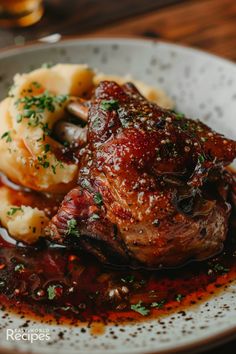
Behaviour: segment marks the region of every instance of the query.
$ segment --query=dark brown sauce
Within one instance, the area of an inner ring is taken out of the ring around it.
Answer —
[[[39,319],[43,321],[77,325],[83,322],[124,322],[137,321],[148,318],[157,317],[177,311],[183,310],[208,298],[226,287],[236,279],[236,241],[232,219],[231,226],[226,247],[222,254],[208,261],[191,263],[179,269],[157,271],[116,269],[101,264],[91,257],[75,251],[71,252],[63,248],[50,246],[43,238],[36,247],[25,247],[21,244],[15,244],[4,229],[0,228],[0,300],[2,308],[24,316]],[[37,193],[12,189],[12,202],[17,205],[23,204],[36,206],[47,211],[48,216],[55,214],[59,201],[49,196],[43,196]]]

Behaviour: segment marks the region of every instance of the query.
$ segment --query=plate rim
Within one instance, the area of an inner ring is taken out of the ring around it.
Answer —
[[[70,45],[95,44],[99,46],[101,44],[117,44],[121,45],[126,43],[143,46],[158,45],[158,44],[172,48],[178,51],[184,51],[187,53],[194,53],[197,55],[208,57],[209,59],[216,60],[225,65],[231,66],[232,69],[236,69],[236,64],[232,61],[226,58],[221,57],[215,54],[196,48],[189,46],[156,39],[151,39],[139,37],[125,36],[124,37],[118,36],[79,36],[76,35],[72,36],[63,36],[55,43],[44,43],[41,39],[30,41],[21,45],[11,45],[0,49],[0,61],[9,57],[13,57],[23,53],[38,51],[54,47],[55,48],[65,45]],[[178,354],[197,353],[217,347],[230,341],[236,338],[236,325],[208,336],[200,340],[195,340],[185,344],[181,344],[171,348],[162,349],[161,352],[155,349],[151,350],[142,350],[138,349],[133,353],[142,354]],[[0,354],[16,354],[14,353],[23,354],[30,353],[30,350],[10,349],[0,346]],[[124,352],[115,351],[114,354],[129,354]]]
[[[8,57],[9,56],[15,56],[23,52],[27,52],[32,50],[36,50],[47,49],[52,47],[56,47],[55,48],[64,44],[80,44],[93,43],[99,45],[103,43],[109,44],[117,44],[121,45],[125,43],[150,46],[151,45],[157,45],[159,44],[165,46],[170,47],[174,49],[184,51],[187,53],[194,53],[198,55],[204,56],[230,66],[235,69],[236,67],[236,63],[231,60],[210,52],[194,47],[183,44],[177,44],[173,42],[166,41],[157,39],[152,39],[140,37],[124,36],[125,37],[119,36],[97,36],[84,36],[70,35],[68,36],[63,36],[58,40],[54,43],[44,42],[42,37],[36,40],[28,41],[24,44],[20,45],[10,45],[6,47],[0,48],[0,60]]]
[[[236,339],[236,325],[229,329],[224,330],[207,337],[199,341],[195,340],[190,343],[178,345],[173,348],[167,348],[160,351],[156,350],[157,349],[152,350],[138,349],[134,351],[130,352],[130,350],[126,352],[115,350],[114,353],[117,354],[136,354],[134,353],[141,354],[192,354],[199,353],[210,350],[222,345],[226,344],[232,340]],[[17,348],[11,349],[5,348],[1,346],[0,349],[0,354],[31,354],[31,349],[22,350]],[[57,351],[53,349],[53,351],[50,351],[50,354],[57,354]],[[94,353],[102,354],[104,350],[99,350]],[[36,354],[40,354],[40,350],[32,353]],[[84,354],[90,354],[90,351],[85,351]],[[76,351],[71,351],[72,354],[76,353]]]

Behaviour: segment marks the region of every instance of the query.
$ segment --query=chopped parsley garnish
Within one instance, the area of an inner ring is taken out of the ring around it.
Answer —
[[[51,165],[51,168],[53,172],[53,174],[56,174],[56,169],[58,165],[58,164],[54,165]]]
[[[177,302],[181,302],[181,301],[184,297],[185,296],[181,294],[177,294],[175,298],[175,299]]]
[[[71,306],[63,306],[59,308],[62,310],[65,311],[70,311],[71,310]]]
[[[58,160],[57,159],[57,163],[55,165],[51,165],[51,168],[53,172],[53,174],[56,174],[56,170],[58,166],[62,169],[64,168],[64,166],[62,162]]]
[[[68,97],[67,95],[59,95],[55,96],[51,94],[47,91],[43,93],[38,95],[32,96],[26,96],[17,100],[15,103],[16,105],[23,104],[23,111],[22,115],[18,115],[17,122],[21,122],[23,118],[28,119],[28,125],[35,127],[40,124],[43,117],[42,114],[46,109],[50,112],[54,112],[56,108],[56,105],[60,105],[65,102]]]
[[[17,123],[18,123],[22,122],[23,116],[23,115],[18,113],[16,119]]]
[[[10,134],[11,132],[10,131],[6,131],[6,132],[2,134],[1,139],[6,139],[6,142],[12,142],[12,139]]]
[[[131,305],[131,310],[132,310],[142,315],[143,316],[147,316],[150,312],[149,308],[148,310],[145,306],[143,306],[141,301],[140,301],[136,304]]]
[[[44,168],[46,169],[47,168],[51,165],[50,164],[46,159],[47,157],[46,155],[42,156],[44,157],[38,156],[38,164]]]
[[[119,108],[119,102],[116,100],[113,99],[109,100],[103,100],[100,105],[100,107],[104,110],[109,110],[107,111],[116,110]]]
[[[45,144],[44,147],[44,152],[46,153],[50,151],[51,149],[51,148],[50,144]]]
[[[23,212],[22,207],[11,207],[9,211],[7,213],[8,216],[12,216],[18,211],[19,211]]]
[[[217,263],[212,266],[212,267],[214,271],[219,273],[224,274],[228,272],[229,270],[229,269],[218,263]]]
[[[206,158],[202,155],[200,155],[198,156],[198,160],[200,163],[204,163],[205,159]]]
[[[24,264],[18,264],[16,265],[14,270],[17,272],[22,272],[25,268]]]
[[[58,160],[57,161],[55,164],[51,164],[51,166],[49,161],[47,161],[47,155],[45,154],[42,156],[38,156],[38,165],[41,166],[46,169],[47,168],[51,167],[53,174],[56,174],[56,169],[59,165],[61,167],[59,168],[64,168],[64,166],[62,162]],[[46,152],[48,152],[50,148],[50,145],[48,144],[46,144],[44,148],[45,148]]]
[[[98,214],[94,213],[90,216],[89,220],[90,218],[91,221],[95,221],[100,219],[100,216]]]
[[[92,191],[92,188],[90,183],[89,180],[85,179],[84,178],[81,182],[81,186],[85,189],[90,190],[88,191]]]
[[[186,116],[182,113],[176,113],[175,118],[178,120],[180,120],[184,118]]]
[[[51,168],[53,172],[53,174],[56,174],[56,167],[58,166],[54,165],[51,165]]]
[[[135,279],[134,275],[128,275],[122,278],[121,279],[122,282],[127,283],[133,283]]]
[[[41,88],[42,87],[41,84],[35,81],[31,83],[33,84],[32,85],[36,88]]]
[[[98,191],[96,194],[95,192],[94,198],[93,198],[95,203],[100,206],[103,204],[103,200],[102,196]]]
[[[51,285],[47,287],[48,298],[49,300],[53,300],[56,297],[60,296],[62,293],[63,288],[62,287],[61,285]]]
[[[47,161],[45,161],[42,163],[42,167],[47,168],[49,167],[50,163]]]
[[[48,126],[48,123],[42,124],[41,122],[40,124],[43,131],[46,136],[50,135],[52,131]]]
[[[77,221],[73,218],[69,220],[68,219],[67,224],[68,228],[66,232],[66,235],[69,236],[74,236],[79,237],[80,235],[79,230],[77,228]]]
[[[156,308],[161,309],[164,305],[166,302],[166,300],[164,299],[158,302],[153,302],[151,305],[152,308]]]
[[[53,300],[56,296],[55,291],[55,286],[49,286],[47,290],[48,294],[48,298],[49,300]]]
[[[43,68],[47,68],[48,69],[54,66],[54,64],[50,62],[48,63],[44,63],[40,66]]]

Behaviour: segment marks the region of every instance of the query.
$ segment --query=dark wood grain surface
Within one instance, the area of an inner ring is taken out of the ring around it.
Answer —
[[[53,33],[59,33],[63,35],[94,36],[130,36],[155,38],[192,46],[206,50],[232,60],[236,60],[236,0],[121,0],[117,1],[109,0],[46,0],[45,5],[46,9],[44,18],[37,24],[29,28],[23,29],[0,29],[0,47],[4,47],[17,43],[21,44],[25,41],[38,39]]]
[[[232,60],[236,60],[236,0],[191,0],[183,2],[154,11],[121,21],[89,33],[99,36],[115,36],[120,35],[129,36],[150,37],[196,47],[216,54]]]
[[[177,3],[178,4],[183,2],[183,0],[121,0],[117,1],[113,0],[45,0],[45,14],[41,21],[35,25],[29,28],[0,30],[0,48],[24,40],[32,40],[37,39],[55,32],[59,32],[64,35],[82,35],[92,31],[95,31],[99,28],[104,28],[113,24],[118,21],[122,21],[131,18],[140,14],[146,14]]]
[[[50,34],[59,33],[63,35],[92,36],[139,37],[154,38],[199,48],[232,60],[236,61],[236,0],[121,0],[117,1],[111,0],[46,0],[45,5],[45,15],[39,23],[27,29],[0,29],[0,47],[5,47],[13,44],[25,42],[41,38]],[[236,354],[236,340],[207,352],[207,354]]]

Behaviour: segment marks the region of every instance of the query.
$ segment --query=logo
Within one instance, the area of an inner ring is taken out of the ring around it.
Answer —
[[[9,327],[6,331],[6,340],[9,341],[27,341],[31,343],[33,343],[37,341],[49,341],[51,338],[49,329],[23,329],[9,329]]]

